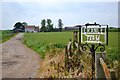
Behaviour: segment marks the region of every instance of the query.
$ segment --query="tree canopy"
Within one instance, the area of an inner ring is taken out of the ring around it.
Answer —
[[[16,32],[24,32],[25,31],[25,27],[21,22],[17,22],[14,26],[14,27],[13,31]]]
[[[62,31],[63,24],[61,19],[59,19],[58,22],[58,26],[60,31]]]
[[[44,32],[49,32],[53,31],[53,27],[52,20],[50,19],[46,19],[48,20],[43,19],[42,21],[41,19],[41,31]]]
[[[22,22],[23,27],[24,26],[27,26],[27,23],[26,22]]]
[[[49,32],[53,31],[53,27],[52,20],[51,19],[47,19],[47,31]]]
[[[41,31],[44,32],[46,31],[46,20],[44,19],[42,20],[41,21]]]

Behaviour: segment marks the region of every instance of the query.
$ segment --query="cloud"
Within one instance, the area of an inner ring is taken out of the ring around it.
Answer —
[[[118,2],[120,0],[1,0],[4,2],[57,2],[55,1],[60,2]]]
[[[117,3],[107,3],[101,2],[103,3],[97,2],[90,3],[88,2],[64,2],[56,3],[58,2],[51,3],[47,5],[42,2],[4,2],[2,8],[3,18],[2,20],[3,24],[3,28],[6,29],[12,29],[14,24],[19,21],[24,21],[30,24],[40,25],[41,20],[45,18],[46,19],[50,18],[56,26],[59,18],[63,20],[64,26],[70,25],[81,24],[85,24],[89,22],[95,22],[95,21],[102,24],[109,24],[111,26],[117,26],[117,22],[118,18],[117,13],[118,13]]]
[[[2,28],[2,3],[0,3],[1,7],[0,5],[0,14],[1,12],[0,17],[0,31]]]

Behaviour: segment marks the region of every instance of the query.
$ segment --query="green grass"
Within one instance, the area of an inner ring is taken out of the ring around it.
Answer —
[[[72,39],[73,37],[73,32],[48,32],[44,33],[40,32],[42,33],[25,33],[24,38],[24,42],[27,46],[31,48],[37,52],[43,57],[45,56],[45,52],[51,49],[52,48],[64,48],[67,43],[68,43],[70,38]],[[109,42],[109,44],[110,45],[106,46],[106,50],[107,54],[106,53],[107,58],[109,61],[114,60],[118,60],[120,56],[118,53],[118,32],[109,32],[109,40],[108,38]]]
[[[106,48],[107,54],[106,55],[108,60],[109,58],[109,61],[118,60],[120,57],[120,52],[117,50],[119,49],[118,44],[118,34],[120,34],[120,32],[109,32],[109,33],[108,37],[109,35],[108,40],[108,46]]]
[[[24,38],[24,42],[27,46],[31,48],[40,54],[43,59],[45,55],[45,53],[46,51],[51,49],[52,48],[64,48],[67,43],[68,43],[70,38],[72,38],[72,32],[48,32],[44,33],[40,32],[42,33],[25,33]]]
[[[14,36],[15,36],[15,33],[11,33],[13,32],[10,30],[0,30],[0,43],[4,42],[8,40]]]

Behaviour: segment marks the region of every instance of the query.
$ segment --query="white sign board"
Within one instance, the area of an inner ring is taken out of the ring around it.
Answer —
[[[106,42],[106,26],[102,26],[96,25],[98,26],[86,26],[88,27],[84,26],[86,27],[81,27],[81,42],[84,43],[98,43],[105,44]]]

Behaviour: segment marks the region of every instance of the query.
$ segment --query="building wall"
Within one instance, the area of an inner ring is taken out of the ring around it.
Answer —
[[[26,26],[25,28],[25,32],[39,32],[39,27],[31,26]]]
[[[32,28],[25,28],[25,32],[34,32],[34,28],[30,29]]]
[[[25,32],[34,32],[35,26],[26,26],[25,28]]]

